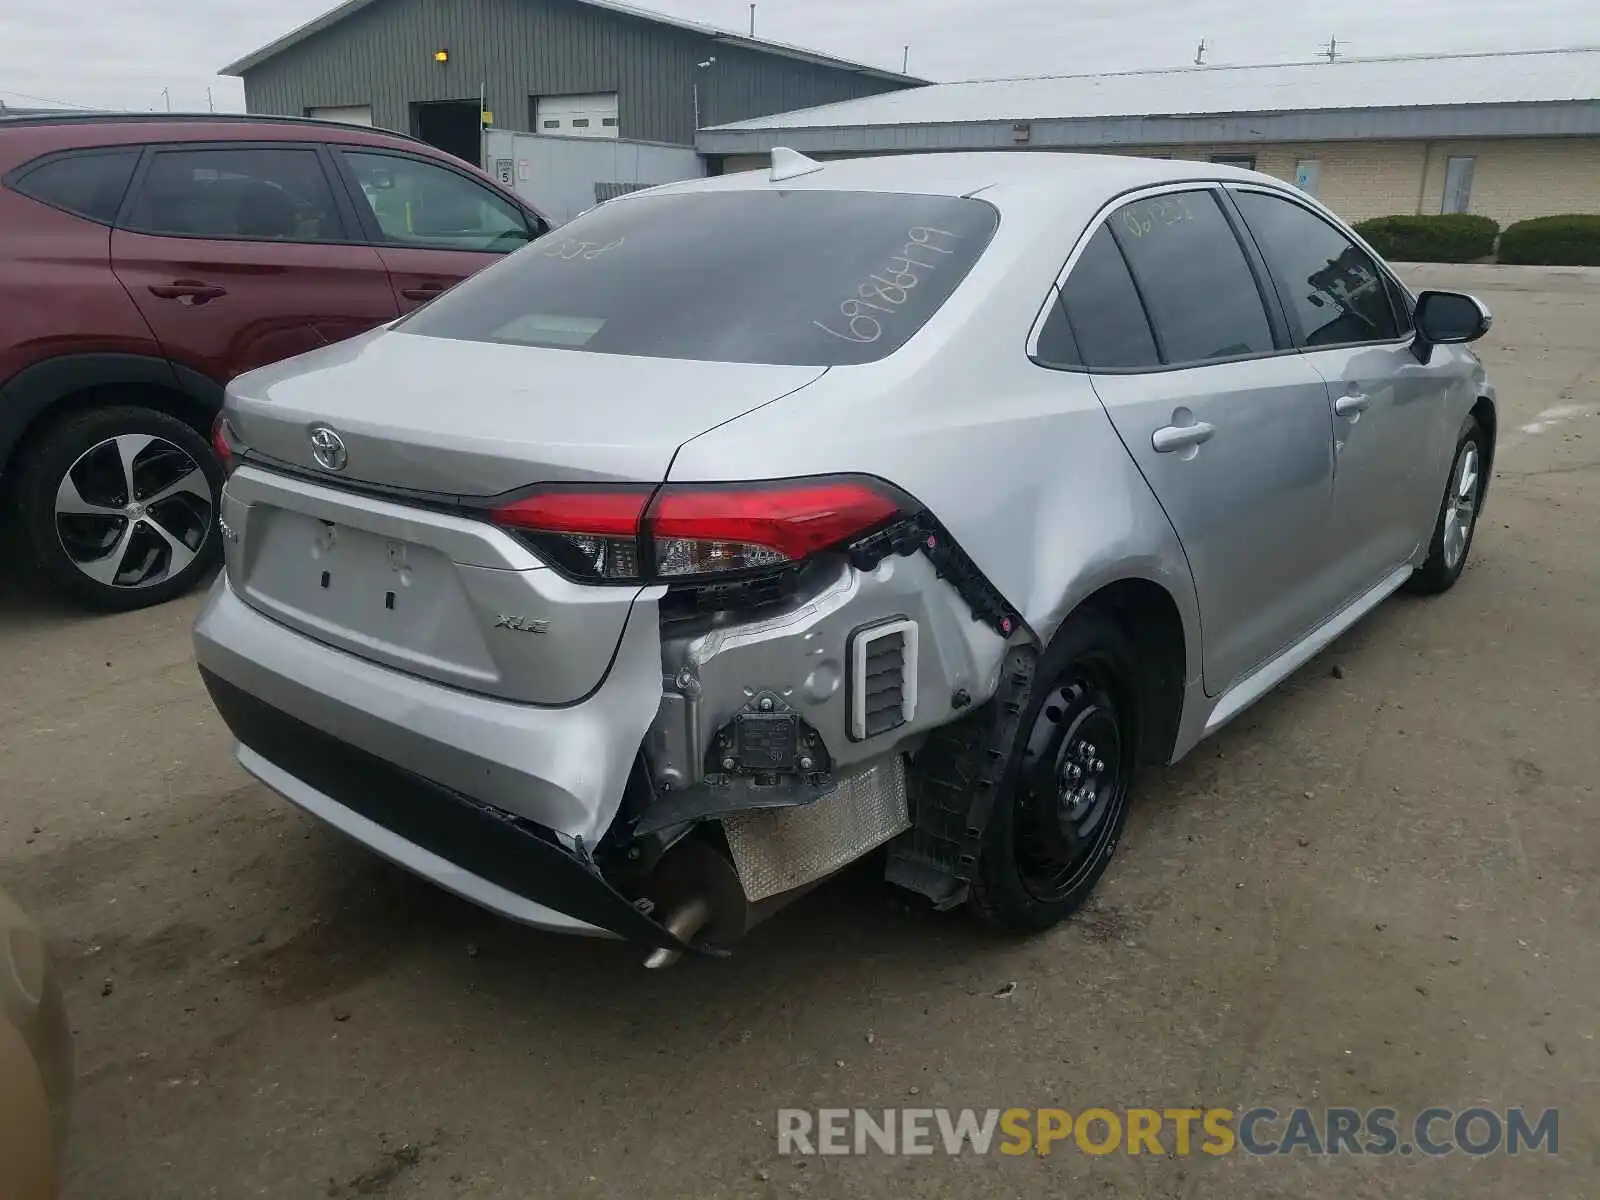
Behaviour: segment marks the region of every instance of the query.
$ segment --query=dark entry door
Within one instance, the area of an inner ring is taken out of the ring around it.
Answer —
[[[481,167],[481,112],[478,100],[417,103],[413,105],[414,132],[418,138],[475,166]]]

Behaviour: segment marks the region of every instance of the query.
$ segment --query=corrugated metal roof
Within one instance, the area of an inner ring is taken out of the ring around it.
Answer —
[[[770,53],[894,81],[924,84],[926,80],[784,43],[748,37],[701,22],[679,18],[616,0],[573,0],[578,3],[663,25],[698,33],[716,41],[762,52]],[[237,76],[378,1],[374,0],[346,0],[346,2],[287,33],[282,37],[221,69],[220,75]]]
[[[728,131],[950,124],[1078,118],[1146,117],[1402,108],[1600,100],[1600,46],[1558,50],[1350,59],[1272,65],[1187,67],[1164,70],[981,80],[939,84],[744,121],[717,128]]]

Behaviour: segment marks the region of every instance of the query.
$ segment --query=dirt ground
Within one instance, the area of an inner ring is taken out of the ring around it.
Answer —
[[[87,618],[35,593],[7,559],[0,586],[0,881],[53,932],[78,1040],[78,1088],[69,1195],[87,1200],[157,1197],[969,1197],[1516,1197],[1593,1195],[1600,1168],[1600,584],[1600,272],[1470,267],[1416,269],[1416,279],[1474,289],[1497,313],[1483,352],[1501,392],[1501,457],[1471,564],[1456,590],[1436,600],[1395,599],[1180,767],[1147,776],[1122,850],[1091,909],[1047,937],[1009,942],[899,903],[866,871],[845,875],[759,930],[735,958],[647,974],[626,946],[545,936],[498,921],[383,864],[246,781],[195,676],[188,635],[198,598],[127,617]],[[779,1107],[1229,1106],[1467,1106],[1560,1108],[1560,1154],[1512,1158],[1104,1157],[779,1157],[774,1122]]]

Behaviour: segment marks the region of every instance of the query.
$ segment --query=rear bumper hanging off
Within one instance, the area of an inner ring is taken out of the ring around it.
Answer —
[[[202,666],[201,676],[220,714],[241,745],[240,762],[289,799],[396,862],[473,901],[523,923],[570,933],[609,934],[652,948],[721,953],[684,942],[609,884],[579,845],[569,850],[552,831],[421,777],[344,742],[262,702]]]

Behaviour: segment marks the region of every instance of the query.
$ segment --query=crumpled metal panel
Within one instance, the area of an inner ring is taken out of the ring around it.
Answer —
[[[904,759],[898,755],[848,778],[815,803],[802,807],[754,811],[723,818],[724,830],[746,898],[754,903],[815,881],[839,869],[910,827]]]

